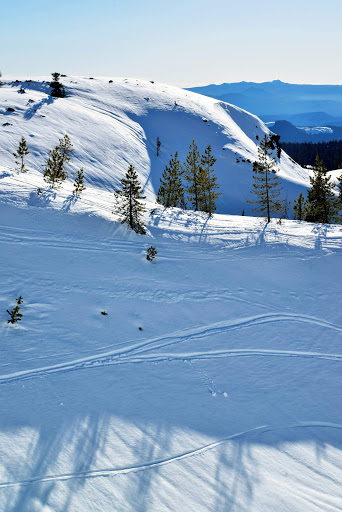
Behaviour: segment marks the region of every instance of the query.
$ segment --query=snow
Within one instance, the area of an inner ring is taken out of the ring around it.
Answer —
[[[330,127],[321,126],[319,127],[299,127],[301,126],[297,127],[297,128],[302,130],[309,134],[316,134],[320,135],[321,134],[325,134],[329,133],[331,134],[333,133],[333,129]]]
[[[217,202],[218,213],[241,214],[242,209],[251,214],[252,205],[246,203],[252,187],[252,163],[257,157],[257,144],[268,130],[262,121],[255,116],[239,108],[217,100],[171,86],[140,80],[118,78],[109,83],[109,79],[61,78],[67,92],[67,98],[52,98],[49,93],[48,77],[41,77],[41,81],[13,83],[8,82],[0,88],[0,115],[3,120],[0,135],[0,165],[8,170],[14,167],[13,153],[17,148],[20,137],[25,136],[30,152],[27,159],[28,166],[36,176],[35,185],[43,187],[41,172],[46,160],[48,151],[58,144],[58,139],[68,134],[75,149],[70,169],[74,171],[83,166],[87,182],[100,192],[114,192],[130,164],[134,165],[149,201],[154,201],[158,190],[160,177],[172,154],[178,151],[181,161],[185,160],[190,144],[194,138],[202,154],[209,143],[216,159],[215,170],[222,195]],[[284,193],[290,201],[309,185],[308,173],[283,153],[279,166],[279,173],[284,185]],[[158,136],[161,142],[161,155],[156,157],[156,142]],[[7,107],[15,108],[15,113],[7,113]],[[26,89],[25,95],[17,92],[22,88]]]
[[[341,364],[342,358],[341,273],[342,227],[287,220],[281,224],[247,216],[217,214],[211,219],[202,213],[155,207],[152,168],[159,163],[147,149],[140,121],[151,116],[145,112],[136,122],[117,109],[118,124],[102,126],[108,114],[94,115],[97,128],[92,128],[81,104],[83,93],[90,105],[85,79],[73,94],[74,114],[58,100],[49,106],[60,110],[54,121],[33,117],[28,133],[37,133],[36,152],[28,174],[18,175],[12,169],[8,132],[1,132],[2,176],[0,180],[0,281],[0,511],[13,512],[106,512],[110,510],[140,512],[181,511],[292,512],[341,510],[342,450]],[[66,132],[75,144],[77,164],[88,169],[87,189],[77,201],[71,198],[71,180],[55,193],[47,190],[39,198],[34,191],[43,184],[40,171],[32,165]],[[130,232],[113,213],[113,192],[131,156],[138,157],[140,177],[145,173],[147,194],[146,237]],[[137,112],[145,95],[160,106],[160,115],[166,115],[161,104],[152,98],[151,85],[177,92],[179,104],[187,93],[197,114],[210,120],[209,104],[216,116],[233,111],[242,152],[253,151],[247,128],[239,129],[248,113],[166,86],[132,81],[117,88],[123,99],[126,86],[131,92],[124,109]],[[13,307],[18,296],[23,295],[22,321],[10,326],[6,309]],[[97,106],[110,84],[94,79],[88,85],[103,90],[91,100]],[[159,251],[154,262],[147,262],[145,254],[151,244]],[[112,129],[117,161],[113,159],[108,130]],[[19,127],[12,127],[13,144],[22,135]],[[177,126],[176,119],[173,126],[161,125],[171,135]]]

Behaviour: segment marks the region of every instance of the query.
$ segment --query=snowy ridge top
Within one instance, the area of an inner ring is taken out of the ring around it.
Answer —
[[[216,158],[215,171],[222,194],[217,203],[217,212],[238,214],[244,208],[248,214],[250,208],[245,201],[249,194],[252,184],[252,162],[257,156],[257,143],[269,129],[255,116],[232,105],[169,85],[143,80],[116,78],[111,82],[106,78],[60,78],[67,91],[67,98],[54,98],[50,96],[49,77],[42,77],[46,80],[15,83],[6,82],[0,89],[0,150],[1,164],[7,172],[13,171],[14,163],[13,154],[22,135],[26,138],[30,152],[27,159],[28,167],[32,170],[42,170],[48,150],[58,144],[58,139],[67,133],[76,149],[69,170],[84,167],[87,183],[100,190],[112,191],[116,189],[122,177],[131,163],[136,168],[148,200],[154,202],[159,186],[159,180],[171,154],[178,151],[181,161],[185,159],[190,142],[194,139],[202,153],[209,143]],[[279,166],[279,174],[283,181],[289,198],[296,196],[309,184],[307,172],[283,154]],[[156,157],[156,140],[158,136],[161,142],[160,156]],[[15,112],[7,112],[8,107],[14,108]],[[19,93],[22,87],[26,93]]]

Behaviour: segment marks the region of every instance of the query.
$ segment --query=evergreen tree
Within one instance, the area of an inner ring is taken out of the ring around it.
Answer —
[[[333,141],[316,143],[308,142],[299,143],[293,142],[282,143],[283,150],[298,163],[302,166],[310,166],[314,167],[317,153],[324,162],[324,164],[328,171],[341,168],[342,152],[342,140],[337,140]]]
[[[205,154],[201,158],[201,165],[199,173],[200,192],[199,209],[209,214],[211,218],[216,208],[215,200],[222,194],[215,192],[219,187],[216,182],[217,178],[213,175],[213,166],[216,161],[211,152],[211,147],[209,144],[205,150]]]
[[[342,173],[338,178],[338,182],[337,186],[338,190],[338,196],[336,200],[336,205],[338,210],[342,210]],[[342,223],[342,216],[340,216],[337,220],[337,222]],[[342,167],[342,163],[341,166],[339,167]]]
[[[44,176],[44,180],[50,184],[50,188],[54,189],[58,188],[67,177],[67,175],[64,169],[63,160],[63,156],[59,151],[58,146],[48,152],[49,156],[47,160],[43,175]]]
[[[200,207],[200,202],[201,188],[200,183],[201,161],[197,146],[193,140],[189,148],[189,152],[184,163],[183,168],[185,179],[188,183],[186,189],[187,194],[188,192],[188,199],[191,203],[195,211],[198,211]]]
[[[84,171],[82,167],[81,169],[77,171],[77,174],[75,178],[74,185],[73,195],[74,195],[77,197],[79,197],[83,190],[85,190],[86,187],[84,185]]]
[[[22,137],[19,143],[18,147],[17,152],[13,153],[13,155],[16,159],[15,162],[17,166],[18,173],[24,173],[28,171],[29,170],[25,167],[24,158],[29,152],[28,150],[26,141],[24,137]]]
[[[2,74],[0,70],[0,72],[0,87],[2,84],[1,80]]]
[[[146,234],[146,230],[141,218],[146,208],[141,204],[140,199],[145,199],[145,196],[141,195],[142,191],[138,176],[133,166],[131,164],[125,176],[121,181],[122,189],[115,191],[115,197],[118,204],[115,206],[115,213],[121,214],[122,218],[121,224],[128,223],[131,229],[140,234]]]
[[[69,174],[65,170],[65,163],[70,161],[73,150],[74,152],[73,146],[68,135],[65,135],[63,138],[59,139],[59,145],[54,148],[53,150],[48,152],[49,157],[47,161],[43,175],[46,182],[50,183],[50,187],[53,189],[59,187],[63,181],[65,181]]]
[[[50,87],[52,88],[51,95],[53,97],[61,97],[59,98],[65,97],[65,89],[62,83],[59,82],[60,74],[61,73],[54,72],[56,73],[51,73],[52,77],[52,82],[50,82]]]
[[[63,165],[67,162],[69,162],[71,158],[73,151],[74,151],[73,146],[70,139],[67,133],[64,137],[59,139],[59,145],[57,146],[60,153],[61,153],[63,160]]]
[[[20,309],[19,304],[20,306],[23,302],[23,298],[20,295],[18,299],[16,299],[17,304],[13,309],[12,311],[6,310],[8,314],[9,314],[11,318],[8,321],[8,323],[12,323],[13,324],[17,322],[17,321],[21,321],[21,319],[23,315],[20,313],[19,312]]]
[[[331,223],[336,221],[339,208],[338,207],[338,202],[335,197],[334,192],[335,185],[330,180],[330,176],[327,176],[327,170],[319,156],[316,156],[315,166],[313,170],[314,176],[310,177],[311,189],[308,190],[307,201],[306,220],[310,222],[325,223]]]
[[[338,178],[338,186],[337,184],[338,190],[338,196],[339,208],[342,209],[342,173]],[[342,168],[342,163],[341,166]]]
[[[147,249],[146,258],[149,261],[153,261],[155,258],[157,254],[157,251],[155,247],[153,246],[151,246]]]
[[[306,205],[307,203],[302,193],[300,193],[298,199],[294,201],[294,205],[293,210],[295,217],[298,220],[305,220],[306,210]]]
[[[168,166],[166,166],[162,177],[160,181],[160,185],[157,198],[157,203],[164,205],[166,207],[181,207],[184,203],[184,190],[182,184],[182,172],[180,164],[178,157],[178,153],[176,152],[173,158],[172,155]]]
[[[157,137],[156,147],[157,151],[157,157],[158,157],[160,153],[161,143],[159,137]]]
[[[269,149],[276,150],[277,158],[280,159],[281,155],[281,154],[280,135],[275,134],[271,134],[269,138]]]
[[[267,222],[270,222],[271,218],[271,212],[281,212],[284,200],[278,199],[281,191],[275,167],[275,159],[273,156],[273,151],[270,147],[270,138],[266,133],[258,149],[258,160],[253,163],[253,178],[254,180],[252,193],[258,196],[255,201],[247,200],[247,202],[257,205],[253,210],[254,211],[262,214],[266,214]]]

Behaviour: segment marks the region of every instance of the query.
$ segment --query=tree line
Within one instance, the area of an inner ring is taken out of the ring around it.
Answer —
[[[161,180],[156,202],[167,207],[178,207],[186,210],[190,206],[193,210],[206,212],[211,217],[216,208],[216,200],[219,196],[217,180],[213,168],[216,161],[209,144],[201,156],[194,139],[189,147],[189,151],[182,165],[176,152],[165,167]],[[276,214],[280,220],[287,218],[290,204],[281,194],[282,190],[277,174],[275,152],[279,157],[279,145],[275,143],[271,134],[265,134],[258,148],[258,158],[253,164],[253,184],[251,192],[255,197],[246,201],[255,205],[253,211],[265,216],[268,223],[272,214]],[[316,156],[313,174],[310,178],[311,187],[307,192],[307,199],[301,193],[294,203],[293,210],[296,219],[312,222],[325,223],[342,222],[340,211],[342,207],[342,174],[339,178],[336,197],[335,187],[321,159]],[[142,218],[145,208],[141,200],[146,199],[142,194],[142,188],[134,168],[131,164],[121,182],[121,188],[115,192],[116,203],[114,209],[121,217],[123,223],[127,223],[131,229],[140,234],[145,234],[146,230]],[[68,176],[65,165],[70,161],[74,149],[69,137],[65,135],[54,149],[49,151],[43,174],[44,179],[52,189],[58,189]],[[25,158],[29,153],[26,141],[22,136],[17,151],[13,153],[18,172],[23,173],[27,172]],[[81,168],[75,175],[73,194],[78,198],[84,189],[84,172]],[[161,143],[157,138],[157,154],[159,155]],[[42,190],[38,188],[37,193],[41,194]]]
[[[307,198],[305,198],[301,192],[298,199],[294,201],[293,212],[296,219],[310,222],[323,223],[342,223],[342,217],[340,213],[342,209],[342,175],[338,178],[337,193],[335,193],[336,186],[332,181],[324,164],[322,159],[316,155],[313,171],[313,176],[310,176],[310,188],[307,192]],[[274,145],[272,144],[271,135],[265,134],[258,149],[258,158],[253,164],[253,175],[254,181],[251,193],[256,196],[255,200],[248,200],[246,201],[255,205],[254,211],[265,216],[269,223],[273,212],[279,217],[279,221],[287,217],[290,205],[286,198],[281,197],[282,189],[277,175],[276,162],[274,155]]]
[[[323,161],[328,171],[337,169],[342,167],[342,140],[336,140],[334,141],[315,143],[308,142],[300,143],[294,143],[282,142],[281,146],[292,159],[302,166],[310,166],[314,167],[316,162],[316,157],[318,154]]]
[[[336,196],[335,192],[336,185],[331,181],[331,177],[327,173],[327,169],[321,159],[316,154],[315,164],[313,170],[313,176],[310,177],[311,188],[307,192],[306,200],[301,192],[294,204],[293,210],[296,219],[310,222],[323,223],[342,223],[342,218],[340,212],[342,209],[342,173],[338,180],[337,189],[339,194]]]
[[[216,200],[221,194],[216,191],[219,189],[213,167],[217,159],[212,154],[212,150],[210,145],[207,146],[203,155],[200,155],[198,148],[194,140],[193,140],[189,147],[189,152],[184,163],[181,165],[177,151],[171,158],[169,162],[166,166],[161,179],[156,202],[167,207],[178,207],[183,209],[187,209],[189,203],[195,211],[202,211],[207,213],[211,217],[216,209]],[[158,148],[156,153],[159,154]]]
[[[70,161],[74,148],[68,135],[63,136],[65,137],[59,139],[58,145],[53,149],[48,151],[48,156],[44,167],[43,176],[45,182],[48,183],[51,189],[58,189],[67,178],[69,174],[65,166]],[[25,157],[30,153],[27,144],[26,140],[23,136],[20,141],[17,150],[12,154],[15,158],[16,169],[19,174],[28,172],[25,161]],[[73,195],[79,197],[82,191],[85,190],[84,181],[84,171],[82,167],[74,176],[74,186]],[[40,188],[36,191],[39,196],[42,192],[42,190]]]
[[[210,145],[205,149],[205,153],[201,156],[194,141],[189,146],[189,152],[183,165],[180,164],[177,151],[171,158],[162,175],[156,201],[166,207],[178,207],[186,210],[189,202],[195,211],[204,211],[211,217],[216,208],[215,201],[220,194],[217,192],[218,186],[213,170],[213,166],[216,161],[212,154]],[[122,224],[127,223],[131,229],[140,234],[147,234],[142,218],[143,214],[146,210],[142,202],[146,198],[142,194],[142,188],[134,167],[130,165],[125,175],[121,180],[121,188],[115,192],[116,205],[113,212],[120,215]],[[159,156],[161,144],[157,137],[157,156]]]

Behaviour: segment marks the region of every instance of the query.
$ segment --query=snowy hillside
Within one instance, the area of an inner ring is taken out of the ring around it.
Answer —
[[[255,135],[267,129],[255,117],[234,107],[178,89],[142,81],[65,79],[69,97],[51,101],[44,84],[27,84],[26,94],[18,94],[18,85],[0,87],[3,124],[0,135],[0,512],[328,512],[342,510],[342,404],[341,400],[342,324],[342,225],[321,225],[289,220],[267,224],[260,218],[216,213],[211,219],[203,213],[158,206],[153,214],[155,191],[165,163],[177,148],[183,157],[193,136],[202,148],[210,142],[218,159],[217,173],[224,196],[220,211],[241,213],[251,176],[249,163],[236,163],[236,153],[251,160],[256,156]],[[113,211],[113,193],[129,164],[133,162],[145,186],[148,207],[144,218],[148,235],[137,235],[119,223]],[[41,172],[46,154],[66,132],[75,145],[74,170],[84,166],[88,186],[80,198],[73,198],[71,180],[56,192],[47,190]],[[284,156],[280,167],[285,183],[294,193],[307,178],[307,173]],[[13,172],[13,155],[21,135],[26,137],[30,149],[28,174]],[[6,309],[12,309],[21,294],[23,319],[11,326]],[[158,252],[155,262],[146,261],[146,249],[153,244]],[[157,135],[163,144],[161,157],[154,155]],[[46,189],[39,197],[37,187]]]
[[[207,145],[211,145],[216,158],[215,171],[222,194],[217,203],[217,212],[239,215],[244,208],[247,214],[252,208],[246,202],[252,187],[252,163],[257,157],[256,135],[261,139],[267,128],[258,118],[238,108],[220,101],[167,85],[138,80],[115,79],[110,84],[108,79],[62,78],[68,94],[66,98],[51,98],[48,83],[36,82],[5,83],[0,89],[0,168],[3,172],[0,187],[0,191],[6,190],[7,200],[11,199],[12,189],[16,201],[19,193],[25,199],[39,186],[43,188],[42,169],[46,161],[48,150],[52,149],[64,134],[68,134],[75,148],[74,158],[71,162],[70,171],[84,167],[87,184],[97,192],[112,194],[130,164],[134,165],[138,173],[148,200],[154,202],[159,186],[159,180],[171,154],[178,151],[181,161],[185,159],[190,143],[194,139],[202,153]],[[283,154],[279,167],[284,186],[284,193],[290,200],[297,197],[304,187],[309,184],[307,172]],[[31,174],[19,178],[13,175],[14,161],[12,153],[16,150],[21,136],[26,138],[30,152],[27,161]],[[161,142],[161,155],[156,157],[156,142],[158,136]],[[7,112],[8,107],[15,108],[15,112]]]
[[[342,454],[341,361],[342,324],[341,307],[341,269],[342,227],[322,226],[292,221],[266,226],[262,219],[216,215],[210,220],[202,214],[159,208],[154,216],[147,217],[149,236],[139,236],[104,218],[42,208],[13,206],[0,202],[1,305],[0,386],[0,512],[105,512],[112,510],[127,512],[195,511],[236,512],[317,512],[341,509]],[[6,308],[12,308],[18,295],[23,295],[22,322],[9,326]],[[152,242],[159,251],[155,263],[146,262],[145,251]]]

